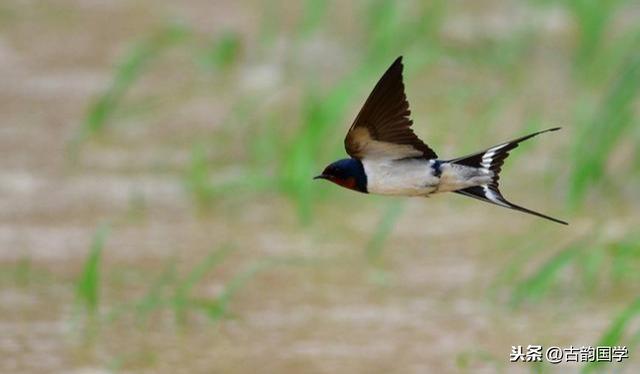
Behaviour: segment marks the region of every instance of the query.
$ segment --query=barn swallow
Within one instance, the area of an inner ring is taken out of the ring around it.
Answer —
[[[411,127],[409,104],[406,98],[402,76],[403,69],[402,56],[395,60],[378,82],[364,104],[349,130],[344,141],[346,152],[351,157],[331,163],[315,179],[325,179],[343,187],[363,193],[403,196],[428,196],[435,193],[452,192],[547,219],[562,224],[569,224],[564,221],[530,210],[507,201],[498,189],[501,168],[510,151],[520,143],[542,133],[559,130],[561,128],[551,128],[496,145],[485,150],[446,161],[438,159],[436,153],[416,136]]]

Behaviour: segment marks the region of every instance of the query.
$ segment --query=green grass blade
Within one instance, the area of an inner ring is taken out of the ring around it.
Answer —
[[[638,298],[632,303],[615,318],[596,345],[599,346],[615,346],[624,345],[623,341],[623,337],[630,324],[635,318],[640,317],[640,298]],[[600,367],[604,363],[595,361],[596,362],[591,362],[584,366],[582,373],[591,373]]]
[[[627,60],[623,65],[620,73],[609,89],[604,100],[593,119],[579,128],[574,149],[573,168],[570,180],[570,205],[575,209],[583,200],[588,188],[595,183],[605,180],[607,162],[617,145],[625,140],[624,134],[629,130],[634,123],[633,116],[634,104],[640,92],[640,52],[640,35],[636,44],[638,49],[632,51]]]
[[[90,105],[87,115],[72,144],[72,150],[75,154],[80,144],[88,138],[101,132],[113,115],[128,90],[147,68],[151,62],[157,59],[160,53],[184,38],[189,33],[181,24],[172,24],[163,28],[148,38],[135,44],[127,53],[115,69],[114,76],[109,88]]]
[[[201,56],[200,61],[204,66],[216,69],[227,69],[234,65],[238,61],[242,47],[242,43],[239,33],[228,31],[223,33],[220,37],[213,42],[209,48],[206,48],[204,55]]]
[[[203,208],[209,207],[215,196],[215,190],[209,178],[209,162],[204,144],[197,143],[192,146],[190,163],[183,179],[187,190],[194,199],[198,207]]]
[[[246,283],[254,277],[258,273],[274,265],[271,261],[259,261],[249,266],[244,270],[232,278],[225,286],[222,292],[215,301],[208,304],[202,304],[207,307],[205,310],[212,321],[216,321],[227,315],[228,306],[230,301],[236,293],[244,287]]]
[[[95,233],[88,257],[85,263],[82,274],[76,283],[76,297],[79,303],[91,314],[95,314],[99,306],[100,290],[100,274],[101,256],[105,241],[108,235],[109,230],[107,226],[103,224]]]
[[[135,311],[136,317],[139,322],[145,322],[150,313],[156,310],[167,306],[169,303],[165,294],[165,290],[175,283],[177,275],[176,264],[173,258],[171,259],[159,277],[152,284],[148,292],[144,296],[144,297],[135,303]]]
[[[576,256],[580,253],[577,246],[572,246],[561,251],[550,259],[543,265],[532,275],[519,283],[516,287],[512,295],[511,302],[512,306],[518,306],[527,299],[538,299],[548,291],[561,270],[570,265]]]
[[[312,266],[318,264],[313,260],[285,257],[283,258],[269,258],[257,261],[249,265],[236,275],[227,283],[219,296],[214,300],[204,301],[199,304],[205,311],[209,317],[214,322],[224,317],[228,314],[228,307],[231,300],[235,294],[244,288],[247,283],[251,280],[259,273],[277,266],[298,265]]]
[[[191,304],[191,293],[196,284],[198,284],[206,275],[210,271],[222,262],[233,250],[230,246],[219,250],[211,254],[202,262],[192,269],[185,279],[178,284],[176,286],[172,303],[177,322],[182,325],[186,320],[186,311]]]

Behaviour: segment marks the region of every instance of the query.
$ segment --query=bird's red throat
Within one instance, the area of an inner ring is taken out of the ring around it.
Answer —
[[[356,188],[356,181],[354,177],[351,177],[344,179],[332,177],[330,181],[345,188],[355,190]]]

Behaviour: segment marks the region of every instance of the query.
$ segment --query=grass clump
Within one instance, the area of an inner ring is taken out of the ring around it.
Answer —
[[[179,274],[175,260],[171,260],[156,280],[152,282],[147,292],[139,299],[115,306],[108,315],[108,320],[113,322],[128,316],[134,316],[135,320],[144,326],[153,315],[164,312],[172,313],[176,325],[182,327],[186,326],[191,315],[205,316],[210,322],[217,322],[229,316],[229,306],[234,297],[247,286],[248,282],[261,272],[279,266],[306,264],[310,261],[293,258],[267,258],[255,261],[240,267],[240,270],[221,283],[221,288],[215,295],[209,296],[198,295],[197,289],[203,285],[211,274],[223,264],[234,251],[233,247],[227,246],[213,252],[192,268],[183,277]]]
[[[175,283],[173,295],[170,302],[178,324],[183,324],[186,320],[186,311],[194,306],[199,307],[203,304],[203,300],[195,300],[191,295],[195,286],[200,283],[209,272],[219,266],[224,259],[232,252],[232,248],[224,248],[207,256],[204,261],[195,266],[188,274],[185,278]],[[204,301],[204,304],[208,305],[210,304]]]

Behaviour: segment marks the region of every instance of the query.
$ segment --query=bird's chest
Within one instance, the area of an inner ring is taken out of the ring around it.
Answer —
[[[419,159],[393,160],[366,160],[361,160],[367,177],[367,189],[369,193],[385,195],[422,196],[434,192],[438,184],[439,178],[435,176],[429,160]]]

